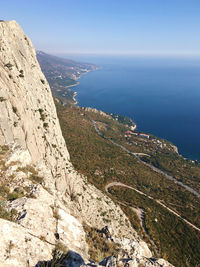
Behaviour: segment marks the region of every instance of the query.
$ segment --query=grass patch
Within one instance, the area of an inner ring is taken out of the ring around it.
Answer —
[[[22,196],[20,195],[22,194],[20,194],[16,192],[11,192],[13,193],[8,193],[7,196],[7,200],[12,201]]]
[[[1,219],[8,220],[14,222],[16,221],[17,213],[18,212],[14,209],[13,208],[10,212],[5,209],[2,204],[1,202],[0,204],[0,217]]]
[[[104,258],[109,256],[118,254],[119,250],[119,246],[113,242],[109,240],[107,240],[99,230],[95,228],[89,227],[91,226],[84,225],[84,229],[86,234],[86,239],[88,246],[89,250],[89,254],[91,259],[99,262],[103,260]]]

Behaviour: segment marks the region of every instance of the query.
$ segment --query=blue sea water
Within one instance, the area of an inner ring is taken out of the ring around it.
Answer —
[[[137,123],[137,129],[171,141],[178,147],[179,151],[184,157],[196,160],[200,160],[200,59],[186,59],[176,58],[172,59],[166,58],[110,57],[87,57],[83,58],[79,58],[79,60],[98,64],[102,69],[88,73],[79,79],[80,84],[72,89],[78,93],[77,98],[79,105],[84,106],[88,106],[103,110],[110,113],[118,113],[132,118]]]

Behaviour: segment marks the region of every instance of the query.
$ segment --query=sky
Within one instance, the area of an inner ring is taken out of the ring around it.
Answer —
[[[116,55],[120,54],[131,55],[183,55],[200,56],[200,0],[27,0],[17,0],[1,1],[0,6],[2,20],[15,20],[20,24],[24,31],[31,39],[37,50],[41,50],[50,53],[65,54],[95,54]]]

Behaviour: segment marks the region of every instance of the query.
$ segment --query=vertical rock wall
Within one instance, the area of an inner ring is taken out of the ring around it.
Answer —
[[[55,179],[60,190],[63,191],[65,187],[66,168],[66,164],[69,160],[69,155],[63,138],[61,132],[50,88],[43,74],[37,61],[34,48],[30,40],[23,32],[19,25],[14,21],[0,22],[0,112],[0,145],[6,144],[18,146],[29,151],[31,158],[32,164],[44,163]]]

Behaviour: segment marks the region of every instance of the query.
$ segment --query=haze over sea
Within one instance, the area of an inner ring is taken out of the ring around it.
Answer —
[[[77,57],[72,59],[98,64],[102,69],[94,71],[83,76],[79,79],[80,84],[72,89],[78,92],[77,98],[79,105],[93,107],[111,113],[118,113],[132,118],[137,123],[137,130],[152,134],[159,137],[166,139],[174,143],[178,147],[179,151],[184,157],[196,160],[200,160],[200,58],[195,59],[183,58],[152,58],[148,57],[144,58],[138,57],[88,57]]]

